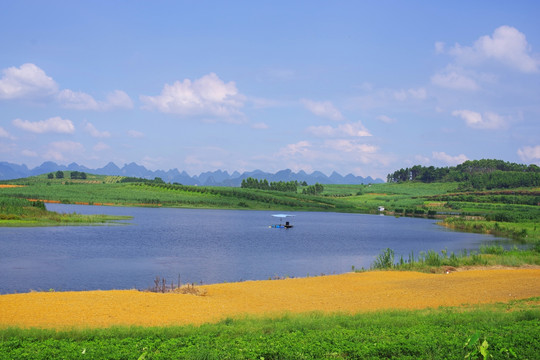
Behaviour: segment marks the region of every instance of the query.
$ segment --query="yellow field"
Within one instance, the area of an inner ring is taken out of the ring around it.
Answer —
[[[293,313],[314,311],[355,313],[383,309],[419,309],[432,307],[501,302],[518,299],[540,296],[540,268],[510,270],[506,269],[461,271],[448,274],[429,274],[413,272],[378,271],[308,278],[246,282],[208,285],[200,287],[207,292],[205,296],[169,293],[164,294],[141,292],[134,290],[71,292],[38,292],[0,296],[0,327],[16,326],[20,327],[63,328],[108,327],[118,325],[160,326],[169,325],[198,324],[217,321],[229,317],[240,317],[246,314],[272,316],[289,312]]]

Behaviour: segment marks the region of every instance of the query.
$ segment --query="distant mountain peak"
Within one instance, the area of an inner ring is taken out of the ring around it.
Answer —
[[[0,162],[0,180],[6,180],[31,176],[58,171],[80,171],[102,175],[118,175],[151,179],[158,177],[162,178],[165,182],[174,182],[186,185],[240,186],[243,179],[250,177],[261,179],[266,179],[270,182],[289,181],[305,181],[309,184],[319,183],[324,184],[357,184],[378,183],[385,182],[381,179],[365,178],[349,174],[344,177],[335,171],[329,177],[319,171],[313,171],[310,175],[301,169],[297,174],[290,169],[281,170],[275,173],[269,173],[258,169],[248,172],[239,173],[235,171],[230,174],[226,171],[220,169],[213,171],[204,172],[198,175],[191,176],[185,171],[181,172],[177,169],[151,171],[134,162],[125,164],[120,169],[113,161],[101,168],[91,169],[73,162],[67,166],[57,164],[51,161],[47,161],[30,170],[26,165],[19,165],[6,162]]]

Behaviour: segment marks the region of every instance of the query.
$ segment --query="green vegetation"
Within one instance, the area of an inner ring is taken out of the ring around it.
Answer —
[[[2,182],[6,184],[24,185],[21,187],[0,189],[1,195],[27,199],[53,200],[65,203],[110,204],[124,206],[157,206],[195,208],[274,210],[281,209],[290,210],[355,212],[354,206],[346,203],[341,203],[331,198],[304,194],[297,192],[253,189],[247,188],[188,186],[177,184],[168,184],[161,181],[119,177],[102,176],[88,174],[85,180],[48,179],[46,175]]]
[[[45,210],[43,200],[52,200],[69,203],[108,204],[131,206],[157,206],[201,208],[379,213],[378,207],[383,205],[385,215],[437,218],[446,226],[463,231],[474,231],[509,237],[533,244],[527,248],[506,250],[497,245],[483,246],[476,251],[456,253],[428,251],[397,258],[391,249],[384,250],[375,260],[372,268],[431,272],[452,271],[454,267],[476,266],[540,264],[540,190],[536,181],[538,168],[482,159],[445,170],[413,167],[415,175],[408,168],[404,179],[383,184],[361,185],[327,185],[310,188],[306,183],[292,189],[203,187],[168,184],[161,179],[149,180],[116,176],[83,175],[66,172],[1,182],[21,187],[0,187],[0,224],[16,225],[35,221],[35,225],[66,223],[89,223],[88,217],[50,213]],[[502,304],[432,309],[417,311],[384,311],[354,315],[341,314],[327,315],[315,313],[268,318],[226,319],[217,324],[207,324],[199,327],[119,328],[89,330],[47,330],[10,328],[0,330],[0,359],[24,358],[33,359],[63,358],[156,359],[307,359],[324,358],[375,359],[379,358],[416,359],[450,358],[455,359],[534,359],[540,351],[540,297]],[[56,220],[65,216],[69,220]]]
[[[296,192],[299,185],[298,181],[293,181],[285,182],[281,181],[277,182],[269,182],[265,179],[260,180],[249,177],[247,179],[243,179],[241,183],[241,188],[267,190],[289,192]]]
[[[461,182],[466,187],[477,189],[511,188],[536,186],[540,186],[540,167],[533,165],[527,165],[505,162],[501,160],[484,159],[468,161],[454,167],[435,168],[434,166],[426,167],[420,165],[416,165],[410,168],[400,169],[387,176],[387,182],[400,182],[415,181],[427,183],[436,182]]]
[[[534,179],[540,175],[540,168],[494,160],[469,161],[452,168],[438,168],[415,166],[389,174],[390,183],[365,185],[313,185],[301,184],[295,181],[269,183],[265,180],[245,179],[242,188],[190,186],[165,183],[160,177],[152,180],[129,177],[92,175],[66,171],[51,178],[51,174],[0,182],[6,184],[23,185],[22,187],[0,188],[0,196],[12,198],[59,201],[63,203],[100,204],[127,206],[156,206],[194,208],[237,209],[293,211],[324,211],[377,214],[382,206],[386,215],[420,217],[440,219],[441,224],[457,230],[489,233],[533,243],[540,241],[540,189]],[[524,177],[534,182],[522,181]]]
[[[417,256],[411,252],[406,259],[402,255],[398,260],[393,250],[388,248],[382,251],[376,258],[371,267],[372,269],[381,270],[399,270],[438,273],[453,271],[458,267],[481,266],[493,266],[497,265],[511,267],[517,267],[525,265],[540,265],[540,243],[536,243],[535,246],[529,249],[519,249],[515,247],[510,250],[505,250],[501,245],[482,245],[478,250],[469,252],[465,250],[457,254],[453,252],[449,253],[446,249],[438,253],[432,250],[425,252],[420,252]]]
[[[131,217],[120,216],[98,215],[60,214],[55,212],[47,211],[42,201],[30,201],[25,199],[0,197],[0,225],[5,226],[43,226],[66,225],[83,225],[103,223],[109,222],[115,220],[121,220],[128,219]]]
[[[486,350],[496,359],[534,359],[540,351],[540,311],[538,307],[539,297],[502,304],[431,309],[415,311],[382,311],[352,315],[343,314],[325,315],[318,313],[294,315],[285,315],[279,318],[262,318],[226,319],[216,324],[180,327],[144,328],[139,327],[58,331],[54,330],[24,329],[11,328],[0,330],[0,359],[26,358],[31,359],[61,358],[66,359],[96,358],[119,359],[342,359],[378,359],[383,358],[406,359],[481,359],[481,352]]]

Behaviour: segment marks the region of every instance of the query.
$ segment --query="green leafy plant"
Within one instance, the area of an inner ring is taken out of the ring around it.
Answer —
[[[468,338],[464,345],[464,348],[467,352],[464,359],[481,359],[486,360],[494,357],[489,353],[489,344],[485,338],[481,342],[480,338],[480,334],[477,332],[472,335],[472,336]]]

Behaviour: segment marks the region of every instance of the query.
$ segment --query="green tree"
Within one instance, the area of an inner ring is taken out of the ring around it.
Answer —
[[[57,171],[55,175],[57,179],[63,179],[64,177],[64,172],[59,170],[60,171]]]

